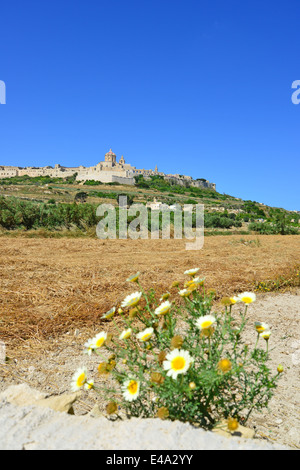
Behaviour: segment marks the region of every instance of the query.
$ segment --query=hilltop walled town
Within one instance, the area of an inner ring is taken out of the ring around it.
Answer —
[[[104,183],[118,183],[131,185],[135,185],[135,177],[141,175],[146,179],[156,175],[161,176],[172,183],[187,186],[193,186],[206,188],[216,190],[216,185],[203,178],[194,180],[192,177],[178,174],[166,174],[158,171],[157,166],[152,170],[139,169],[125,162],[123,155],[117,163],[117,156],[111,149],[105,155],[104,161],[100,161],[97,165],[89,167],[80,166],[78,167],[65,167],[58,164],[54,166],[36,167],[0,166],[0,178],[7,178],[27,175],[31,177],[45,176],[65,178],[76,175],[76,181],[83,181],[92,180]]]

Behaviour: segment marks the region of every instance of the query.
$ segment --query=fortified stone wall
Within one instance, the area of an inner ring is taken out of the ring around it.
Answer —
[[[156,166],[155,170],[139,169],[126,163],[123,155],[117,163],[115,154],[111,150],[105,154],[105,160],[92,167],[86,167],[82,166],[76,167],[66,167],[56,164],[54,168],[50,166],[42,167],[28,167],[24,168],[11,166],[0,166],[0,178],[5,178],[28,175],[30,177],[34,177],[45,176],[63,178],[70,177],[77,173],[76,180],[79,181],[93,180],[105,183],[114,182],[119,182],[123,184],[135,185],[134,176],[142,175],[147,179],[154,175],[161,176],[167,180],[172,184],[180,185],[188,187],[192,186],[212,189],[216,189],[215,184],[205,180],[193,180],[190,176],[180,175],[167,175],[158,171]]]

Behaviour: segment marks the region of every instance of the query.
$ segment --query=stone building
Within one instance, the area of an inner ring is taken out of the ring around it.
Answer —
[[[178,175],[168,175],[158,171],[157,165],[154,170],[139,169],[125,162],[123,154],[118,162],[115,153],[110,149],[105,155],[104,160],[94,166],[88,167],[81,166],[77,167],[65,167],[58,164],[54,166],[38,167],[26,167],[26,168],[10,166],[0,166],[0,178],[6,178],[27,175],[31,177],[46,176],[64,178],[72,176],[76,173],[76,181],[83,181],[92,180],[104,183],[117,182],[124,184],[134,185],[135,181],[134,177],[140,175],[144,176],[147,179],[154,175],[161,176],[173,184],[189,186],[194,186],[213,189],[215,190],[215,184],[210,183],[206,180],[193,180],[190,176]]]

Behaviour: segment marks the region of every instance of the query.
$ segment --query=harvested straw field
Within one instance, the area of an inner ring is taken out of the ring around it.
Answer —
[[[256,236],[226,236],[206,237],[203,249],[196,251],[185,251],[185,240],[115,240],[81,239],[51,239],[1,238],[0,257],[0,336],[9,350],[23,348],[27,340],[43,341],[77,328],[98,328],[101,322],[100,317],[113,306],[117,306],[134,287],[125,280],[137,271],[141,272],[141,281],[146,289],[154,288],[158,295],[168,290],[174,280],[184,281],[183,271],[190,268],[200,267],[200,275],[206,278],[206,287],[216,290],[218,298],[248,289],[253,289],[253,283],[275,279],[280,276],[286,280],[286,287],[294,283],[289,281],[296,266],[300,264],[300,236]]]

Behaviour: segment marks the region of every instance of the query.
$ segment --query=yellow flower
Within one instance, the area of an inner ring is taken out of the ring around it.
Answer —
[[[139,303],[142,293],[143,292],[135,292],[135,293],[128,295],[121,304],[121,307],[129,307],[133,308],[134,307]]]
[[[179,291],[179,295],[182,297],[188,297],[191,293],[191,291],[187,289],[183,289]]]
[[[282,365],[280,363],[277,368],[278,373],[283,373],[284,369]]]
[[[137,273],[129,277],[126,281],[129,282],[137,282],[140,274],[138,271]]]
[[[197,277],[196,278],[192,278],[194,279],[192,280],[194,284],[198,285],[196,286],[200,285],[203,285],[205,281],[205,278],[201,278]]]
[[[193,268],[195,269],[190,269],[184,272],[184,274],[191,275],[189,276],[194,276],[199,270],[201,268]]]
[[[185,374],[194,360],[190,355],[188,351],[176,349],[166,355],[166,359],[163,363],[163,368],[168,371],[166,376],[169,376],[176,380],[179,374]]]
[[[247,292],[245,292],[240,294],[239,293],[238,297],[240,300],[241,301],[245,303],[245,304],[249,304],[255,301],[256,300],[256,296],[255,293]]]
[[[102,319],[108,319],[112,318],[116,310],[116,308],[114,307],[111,309],[105,314],[100,318]]]
[[[266,330],[259,334],[259,336],[266,340],[269,340],[271,333],[271,331],[270,330]]]
[[[167,300],[168,301],[163,302],[160,306],[155,309],[154,313],[157,315],[163,315],[169,312],[171,308],[172,304]]]
[[[72,391],[76,392],[78,390],[86,384],[87,378],[87,372],[86,368],[82,368],[82,367],[75,372],[72,378],[71,387]]]
[[[139,394],[140,384],[139,382],[133,379],[124,382],[122,386],[122,392],[125,400],[130,402],[135,400],[137,399]]]
[[[193,390],[197,387],[196,386],[195,382],[190,382],[189,384],[189,388],[192,390]]]
[[[88,382],[87,380],[84,386],[85,390],[90,390],[94,388],[94,382],[93,380],[89,380]]]
[[[195,324],[200,330],[204,330],[208,329],[212,327],[216,321],[216,319],[214,316],[210,315],[199,317]]]
[[[125,330],[120,334],[119,339],[127,339],[131,336],[132,332],[132,329],[131,328],[127,328],[129,329]]]
[[[88,354],[89,355],[91,355],[95,348],[94,339],[93,337],[93,339],[89,339],[84,345],[86,349],[85,350],[84,352]]]
[[[94,349],[96,349],[102,347],[107,338],[107,333],[106,333],[103,331],[101,332],[95,336],[96,337],[92,340],[94,344]]]
[[[260,333],[265,332],[263,331],[268,331],[269,329],[269,325],[267,323],[261,322],[255,322],[255,327],[257,332]]]
[[[188,288],[188,291],[191,292],[195,291],[196,290],[198,286],[194,283],[191,283]]]
[[[141,332],[136,335],[137,339],[138,339],[144,342],[149,340],[152,335],[154,331],[155,330],[151,327],[149,328],[147,328]]]
[[[236,431],[238,429],[239,425],[238,421],[236,420],[238,419],[233,418],[229,418],[227,422],[228,429],[231,431]]]
[[[229,360],[225,358],[226,359],[221,359],[218,364],[218,369],[223,372],[227,372],[231,370],[232,368],[232,364]]]

